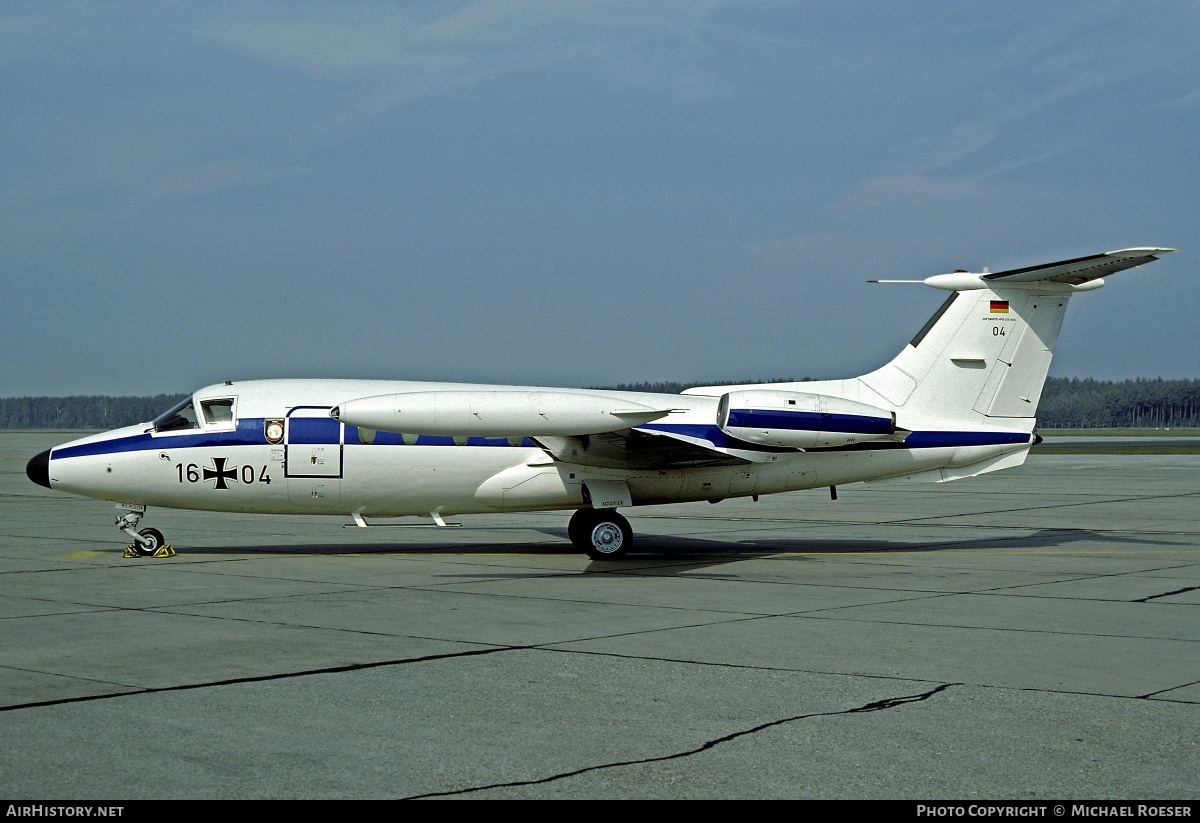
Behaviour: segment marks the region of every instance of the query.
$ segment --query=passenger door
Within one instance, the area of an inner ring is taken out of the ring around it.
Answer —
[[[291,502],[308,504],[316,508],[336,506],[340,501],[340,488],[343,469],[343,425],[329,416],[330,407],[297,407],[288,412],[286,424],[284,470],[288,488],[288,497]]]

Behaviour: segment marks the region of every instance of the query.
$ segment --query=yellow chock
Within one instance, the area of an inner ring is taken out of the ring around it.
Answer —
[[[157,549],[151,557],[156,558],[164,558],[177,556],[172,544],[164,544]],[[123,554],[123,558],[138,558],[145,556],[140,554],[134,544],[130,544],[125,547]]]

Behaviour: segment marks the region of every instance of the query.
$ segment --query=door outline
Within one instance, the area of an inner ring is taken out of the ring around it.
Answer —
[[[296,406],[286,413],[287,422],[285,438],[284,477],[290,479],[342,479],[344,466],[344,448],[345,426],[327,415],[332,407],[324,406]],[[323,421],[322,416],[301,414],[293,418],[295,412],[322,411],[326,413],[324,419],[337,428],[336,442],[321,440],[297,443],[293,441],[294,430],[298,421],[305,420]],[[303,469],[315,463],[314,447],[336,447],[336,463],[335,470],[328,469],[323,472],[304,472]]]

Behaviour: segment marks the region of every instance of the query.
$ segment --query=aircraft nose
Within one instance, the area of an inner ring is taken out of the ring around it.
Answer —
[[[47,488],[51,487],[49,475],[50,450],[46,450],[38,454],[28,461],[26,470],[27,475],[31,481]]]

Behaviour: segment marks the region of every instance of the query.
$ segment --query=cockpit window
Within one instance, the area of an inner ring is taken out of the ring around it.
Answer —
[[[198,428],[198,424],[194,405],[190,396],[153,420],[153,427],[156,432],[162,432]]]
[[[224,398],[223,399],[205,400],[200,403],[206,425],[219,425],[232,423],[234,419],[233,410],[234,398]]]

